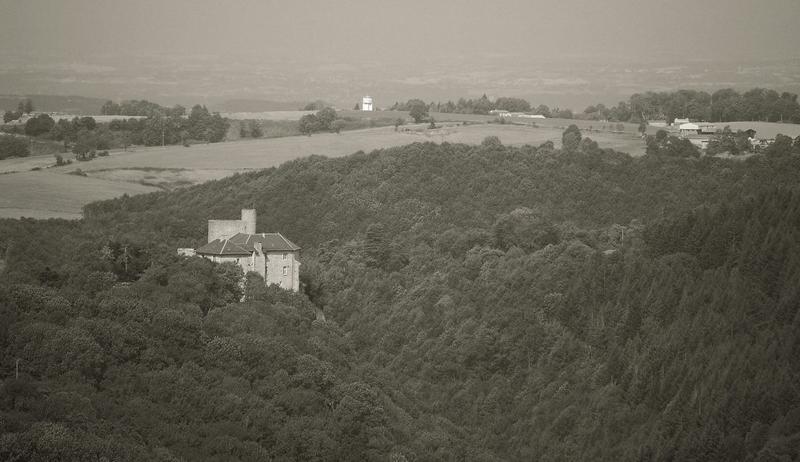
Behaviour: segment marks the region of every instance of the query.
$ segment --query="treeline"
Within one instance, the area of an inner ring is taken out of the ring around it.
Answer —
[[[194,105],[187,116],[182,113],[181,108],[177,107],[163,112],[156,112],[144,118],[119,119],[111,121],[108,125],[110,130],[123,133],[131,144],[143,145],[148,146],[182,144],[187,145],[191,142],[207,142],[211,143],[223,141],[231,123],[217,113],[210,113],[205,106]]]
[[[669,92],[650,92],[633,94],[628,100],[609,107],[602,103],[588,106],[583,112],[575,113],[570,109],[550,108],[545,105],[534,106],[524,99],[500,97],[493,101],[485,95],[476,99],[460,99],[455,101],[425,103],[428,111],[448,113],[487,114],[494,109],[515,112],[539,113],[545,117],[639,123],[654,120],[665,120],[670,123],[677,118],[687,118],[693,120],[713,122],[754,121],[800,123],[800,105],[797,94],[786,92],[779,93],[772,89],[755,88],[742,93],[728,88],[711,93],[693,90],[681,90]],[[405,103],[395,103],[390,110],[410,111],[417,100],[410,100]]]
[[[101,108],[101,115],[116,115],[135,116],[154,117],[158,116],[175,117],[180,117],[186,115],[186,108],[180,105],[176,105],[170,108],[145,100],[127,100],[117,104],[109,99]]]
[[[0,159],[3,159],[11,157],[26,157],[30,154],[29,143],[25,138],[11,135],[4,135],[0,134]]]
[[[800,457],[800,354],[797,334],[800,330],[800,192],[796,191],[800,153],[754,156],[742,161],[689,156],[659,148],[639,158],[601,148],[574,128],[563,134],[563,150],[545,145],[511,147],[489,138],[480,146],[422,143],[339,158],[311,157],[185,189],[89,204],[83,221],[0,220],[0,249],[5,265],[0,282],[0,460],[146,459],[151,460],[693,460],[794,460]],[[175,256],[175,249],[204,242],[207,218],[227,218],[244,204],[253,204],[270,225],[303,247],[303,294],[289,294],[248,282],[242,304],[236,268]],[[319,308],[327,320],[314,320]]]
[[[527,101],[521,98],[507,97],[499,97],[493,101],[484,94],[480,98],[470,99],[460,98],[456,102],[448,101],[444,103],[438,102],[424,103],[428,112],[475,114],[488,115],[491,110],[503,110],[511,112],[533,112],[549,117],[572,118],[572,111],[567,109],[563,110],[557,108],[551,109],[546,105],[533,106]],[[417,105],[419,100],[413,99],[404,103],[396,102],[389,110],[410,111]]]
[[[583,112],[587,118],[598,119],[613,119],[634,122],[653,120],[665,120],[670,123],[677,118],[687,118],[693,120],[713,122],[754,121],[800,123],[800,106],[796,94],[787,92],[779,93],[775,90],[755,88],[740,94],[732,89],[721,89],[710,94],[704,91],[682,90],[671,92],[650,92],[632,95],[628,102],[620,102],[616,108],[607,108],[603,105],[590,106]]]
[[[17,110],[15,111],[5,111],[3,115],[3,122],[8,123],[19,119],[25,114],[29,114],[34,111],[34,106],[30,98],[26,98],[18,103]]]
[[[56,122],[49,114],[41,113],[29,118],[23,126],[4,127],[5,131],[16,134],[22,134],[43,140],[50,140],[62,142],[64,152],[71,150],[75,153],[78,160],[88,160],[98,152],[116,148],[126,148],[131,145],[157,146],[203,142],[210,143],[224,141],[231,122],[216,113],[210,113],[205,106],[194,105],[187,116],[185,108],[178,106],[167,108],[145,101],[131,101],[122,103],[110,109],[108,103],[103,112],[119,109],[120,115],[129,115],[137,117],[115,119],[107,123],[97,123],[95,119],[89,116],[60,119]],[[4,150],[4,156],[19,155],[19,150]],[[258,135],[258,127],[251,127],[249,134]]]
[[[355,116],[348,116],[342,117],[331,107],[323,107],[315,113],[303,115],[296,124],[294,128],[298,134],[310,136],[315,133],[323,132],[332,133],[339,133],[344,130],[354,130],[394,125],[396,128],[406,122],[401,118],[380,117],[380,113],[375,113],[375,117],[366,118]],[[289,136],[295,134],[291,131],[281,131],[272,136]],[[415,113],[412,109],[411,116],[414,117]],[[271,125],[275,125],[275,122],[270,122]]]
[[[783,157],[800,154],[800,135],[794,139],[786,135],[778,134],[773,142],[765,147],[758,145],[754,146],[750,141],[751,132],[739,130],[734,132],[727,125],[722,131],[718,132],[710,137],[704,153],[709,156],[714,156],[720,154],[738,155],[755,153],[764,155],[768,157]],[[679,136],[671,135],[666,130],[658,130],[656,135],[645,135],[646,152],[653,155],[671,157],[700,157],[701,151],[687,139]]]
[[[61,119],[57,122],[47,114],[41,113],[35,116],[30,117],[22,127],[15,126],[10,129],[6,126],[4,130],[12,134],[3,136],[4,143],[0,143],[0,158],[11,157],[22,157],[31,154],[28,148],[34,140],[41,141],[46,140],[63,142],[62,152],[67,152],[68,146],[73,145],[73,150],[77,155],[82,145],[86,145],[89,139],[93,140],[93,150],[100,149],[110,149],[115,143],[114,136],[109,131],[107,127],[98,125],[93,117],[75,117],[71,120]],[[79,160],[88,160],[81,157],[84,153],[78,155]]]
[[[325,107],[312,114],[307,114],[302,116],[298,123],[298,128],[301,134],[310,135],[316,132],[325,131],[331,131],[336,133],[340,132],[344,125],[344,121],[339,118],[337,113],[332,107]]]
[[[144,100],[132,100],[119,103],[109,101],[104,104],[101,112],[106,115],[141,116],[145,119],[137,119],[133,118],[114,120],[109,124],[109,128],[114,131],[125,132],[132,144],[142,144],[148,146],[164,144],[186,144],[191,141],[218,142],[223,140],[230,125],[229,121],[216,112],[212,113],[204,106],[200,105],[193,106],[187,116],[185,107],[179,105],[169,108]]]

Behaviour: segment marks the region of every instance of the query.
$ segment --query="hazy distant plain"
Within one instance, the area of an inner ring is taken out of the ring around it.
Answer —
[[[378,108],[388,108],[395,102],[416,98],[437,102],[466,98],[510,96],[526,98],[534,105],[544,104],[581,111],[591,103],[615,104],[637,92],[673,90],[683,88],[710,91],[730,87],[740,90],[761,87],[800,93],[800,59],[744,59],[738,60],[700,59],[678,53],[673,56],[654,55],[635,59],[626,59],[604,54],[541,59],[510,55],[467,55],[434,57],[421,52],[414,62],[389,60],[381,56],[346,62],[324,57],[317,60],[257,57],[244,55],[168,54],[129,55],[122,51],[114,54],[86,54],[78,60],[55,56],[48,60],[38,56],[0,54],[0,94],[42,94],[79,95],[110,99],[147,99],[164,105],[181,104],[188,106],[199,103],[224,112],[253,109],[237,109],[226,103],[235,100],[297,102],[298,107],[306,102],[321,99],[342,109],[351,109],[365,95],[372,95]],[[260,110],[278,110],[271,106]]]

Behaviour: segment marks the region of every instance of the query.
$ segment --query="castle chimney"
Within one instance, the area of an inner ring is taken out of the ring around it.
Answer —
[[[241,209],[241,219],[245,225],[245,234],[256,234],[256,209]]]

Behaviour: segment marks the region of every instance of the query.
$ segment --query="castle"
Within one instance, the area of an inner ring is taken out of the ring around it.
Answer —
[[[299,273],[300,263],[298,259],[301,248],[287,239],[279,233],[256,233],[256,211],[252,209],[241,209],[241,220],[208,220],[208,240],[206,244],[196,249],[178,249],[179,254],[189,256],[198,255],[218,263],[231,262],[240,266],[245,274],[255,272],[263,277],[267,285],[274,284],[282,288],[297,292],[299,288]]]

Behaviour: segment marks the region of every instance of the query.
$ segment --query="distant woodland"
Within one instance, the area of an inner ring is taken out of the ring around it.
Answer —
[[[103,115],[120,115],[122,118],[99,124],[94,117],[86,116],[55,120],[48,113],[36,113],[31,98],[20,102],[17,111],[5,111],[4,122],[12,122],[29,113],[24,124],[4,125],[2,130],[10,135],[0,135],[0,159],[8,157],[23,157],[31,154],[27,146],[34,139],[40,143],[49,144],[50,153],[59,154],[71,151],[79,161],[91,160],[97,155],[105,155],[109,149],[125,149],[132,145],[151,146],[181,144],[187,145],[200,142],[210,143],[223,141],[230,126],[230,121],[200,105],[196,105],[187,113],[186,108],[179,106],[168,108],[143,100],[126,101],[120,104],[109,101],[104,104],[101,111]]]
[[[380,126],[398,126],[406,122],[405,118],[381,117],[379,112],[368,118],[350,116],[340,117],[334,109],[321,100],[310,103],[304,107],[317,113],[304,115],[299,121],[281,120],[230,120],[198,104],[188,110],[182,106],[165,107],[145,100],[106,101],[100,109],[101,115],[116,115],[122,117],[109,123],[97,123],[94,118],[86,116],[56,121],[48,114],[35,112],[32,98],[19,100],[17,109],[4,111],[3,123],[13,122],[26,114],[36,114],[21,125],[4,125],[2,130],[13,135],[24,135],[39,140],[37,153],[64,153],[72,150],[77,160],[88,160],[111,149],[124,149],[132,145],[150,146],[217,142],[234,139],[310,135],[319,132],[336,132]],[[635,94],[614,106],[608,107],[603,104],[590,105],[581,112],[544,105],[535,106],[523,98],[499,97],[493,100],[484,95],[479,98],[435,103],[414,99],[396,103],[388,109],[395,111],[408,111],[410,119],[416,123],[429,122],[435,127],[431,112],[487,115],[495,110],[541,114],[549,118],[556,118],[638,123],[660,120],[670,123],[677,118],[715,122],[750,121],[800,123],[800,105],[796,94],[760,88],[755,88],[743,93],[730,89],[717,90],[712,94],[702,91],[684,90]],[[26,140],[0,135],[0,159],[31,155],[31,149],[24,145]],[[722,152],[731,146],[736,153],[743,151],[744,146],[735,147],[735,141],[725,140],[710,152]]]
[[[535,106],[523,99],[503,97],[492,100],[485,96],[475,99],[461,98],[455,102],[422,103],[430,112],[487,114],[492,110],[506,110],[512,112],[532,112],[549,117],[573,119],[602,120],[639,123],[654,120],[664,120],[670,124],[676,117],[713,122],[754,121],[800,123],[800,105],[797,94],[760,88],[755,88],[743,93],[730,89],[723,89],[711,93],[693,90],[681,90],[669,92],[650,92],[633,94],[628,101],[621,101],[615,106],[608,107],[601,103],[589,106],[581,113],[575,113],[569,109],[551,108],[546,105]],[[395,103],[392,110],[409,110],[421,100],[410,100],[405,103]]]
[[[0,460],[253,460],[527,461],[610,460],[788,461],[800,458],[800,190],[800,144],[784,146],[741,161],[683,155],[679,148],[657,145],[640,159],[603,149],[572,129],[563,150],[544,145],[509,147],[493,137],[478,146],[424,143],[337,158],[311,157],[189,188],[89,204],[83,221],[0,220]],[[175,249],[203,242],[207,218],[233,218],[244,205],[254,205],[266,224],[303,246],[302,294],[290,294],[249,281],[242,290],[236,268],[176,255]],[[326,321],[315,319],[316,309],[324,310]]]

